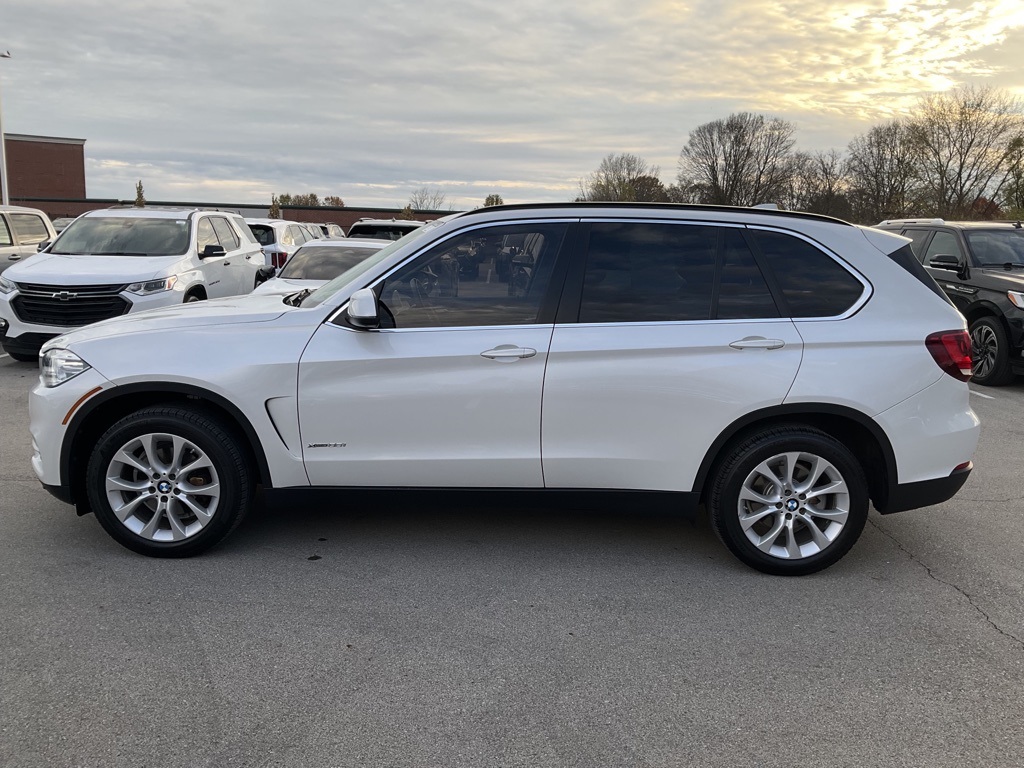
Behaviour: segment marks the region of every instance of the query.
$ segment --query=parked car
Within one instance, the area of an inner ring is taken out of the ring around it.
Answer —
[[[935,504],[952,497],[968,477],[980,427],[969,402],[970,344],[964,320],[925,272],[902,237],[816,215],[741,208],[601,203],[489,207],[443,218],[388,246],[310,294],[261,295],[123,318],[67,334],[46,344],[30,405],[34,472],[52,494],[94,514],[116,541],[137,552],[160,557],[195,555],[223,539],[250,510],[257,485],[268,499],[299,498],[304,490],[399,489],[499,489],[502,496],[589,504],[600,498],[644,508],[663,502],[692,515],[704,503],[716,533],[741,561],[768,573],[800,575],[826,568],[853,547],[868,517],[869,499],[882,514]],[[521,237],[516,279],[469,281],[456,292],[444,277],[467,242]],[[168,343],[188,354],[153,354]]]
[[[373,219],[365,218],[359,220],[350,227],[347,236],[351,238],[365,238],[391,240],[397,240],[411,231],[423,226],[424,222],[419,221],[396,219]]]
[[[147,207],[143,208],[117,208],[91,211],[76,219],[44,250],[9,268],[0,278],[0,340],[6,353],[16,360],[34,361],[43,342],[76,327],[140,310],[251,292],[255,285],[269,277],[262,252],[240,215],[221,212]]]
[[[276,277],[265,282],[256,288],[257,293],[289,294],[304,290],[313,290],[362,262],[384,247],[387,243],[381,240],[336,238],[312,241],[300,248],[288,261],[283,269]]]
[[[51,221],[43,211],[37,209],[17,206],[0,206],[0,273],[21,260],[37,252],[40,245],[54,239],[57,233]]]
[[[320,237],[327,238],[332,238],[345,237],[345,232],[340,226],[334,223],[307,223],[307,226],[314,228],[320,233]]]
[[[950,222],[939,219],[884,220],[876,227],[910,237],[912,250],[968,321],[973,353],[973,381],[978,384],[993,386],[1007,384],[1024,371],[1024,233],[1019,222]]]
[[[245,220],[266,256],[269,264],[278,269],[282,268],[289,258],[296,250],[307,242],[317,239],[306,228],[298,222],[286,220],[274,219],[247,218]]]
[[[62,232],[71,222],[75,220],[75,217],[60,217],[52,220],[53,227],[56,233]]]

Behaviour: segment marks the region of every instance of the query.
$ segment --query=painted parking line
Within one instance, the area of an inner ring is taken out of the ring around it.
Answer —
[[[993,400],[998,398],[991,395],[986,394],[970,389],[970,393],[986,399],[990,399]]]

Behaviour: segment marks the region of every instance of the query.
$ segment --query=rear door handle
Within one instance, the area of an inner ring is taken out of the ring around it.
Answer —
[[[16,254],[12,254],[8,256],[9,260],[14,261],[20,260],[20,255]]]
[[[536,349],[517,347],[514,345],[499,345],[499,346],[489,350],[480,353],[483,357],[504,362],[511,362],[517,359],[534,357],[537,353]]]
[[[222,263],[224,266],[228,266],[230,265],[230,261],[226,261]]]
[[[755,337],[751,336],[743,339],[732,342],[729,346],[736,349],[765,349],[770,350],[782,348],[785,344],[784,340],[776,339],[769,339],[762,337]]]

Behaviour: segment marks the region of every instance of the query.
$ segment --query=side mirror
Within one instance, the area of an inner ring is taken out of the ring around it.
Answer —
[[[51,240],[44,240],[37,245],[37,252],[41,252],[48,248],[52,242]]]
[[[220,245],[207,244],[204,248],[202,253],[200,256],[202,259],[223,257],[226,253],[225,249]]]
[[[961,266],[959,259],[952,255],[940,254],[935,256],[930,260],[928,265],[932,268],[956,272],[960,272]]]
[[[348,320],[352,326],[362,329],[371,329],[379,327],[380,323],[377,297],[372,288],[364,288],[356,291],[350,298],[347,312]]]

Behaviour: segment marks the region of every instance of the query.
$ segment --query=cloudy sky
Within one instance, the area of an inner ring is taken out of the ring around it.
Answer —
[[[135,181],[142,179],[148,200],[266,203],[272,192],[338,194],[350,205],[402,207],[416,188],[440,189],[456,209],[479,206],[488,194],[499,193],[508,202],[568,200],[576,196],[579,183],[609,153],[632,152],[658,167],[666,185],[675,179],[679,152],[693,127],[738,111],[758,111],[795,122],[799,149],[841,149],[872,125],[912,109],[916,97],[970,82],[990,84],[1024,97],[1024,0],[860,0],[856,2],[772,0],[538,0],[415,2],[400,0],[287,0],[126,2],[119,0],[1,0],[0,52],[10,49],[13,59],[0,59],[3,117],[6,132],[84,138],[88,196],[134,199]]]

